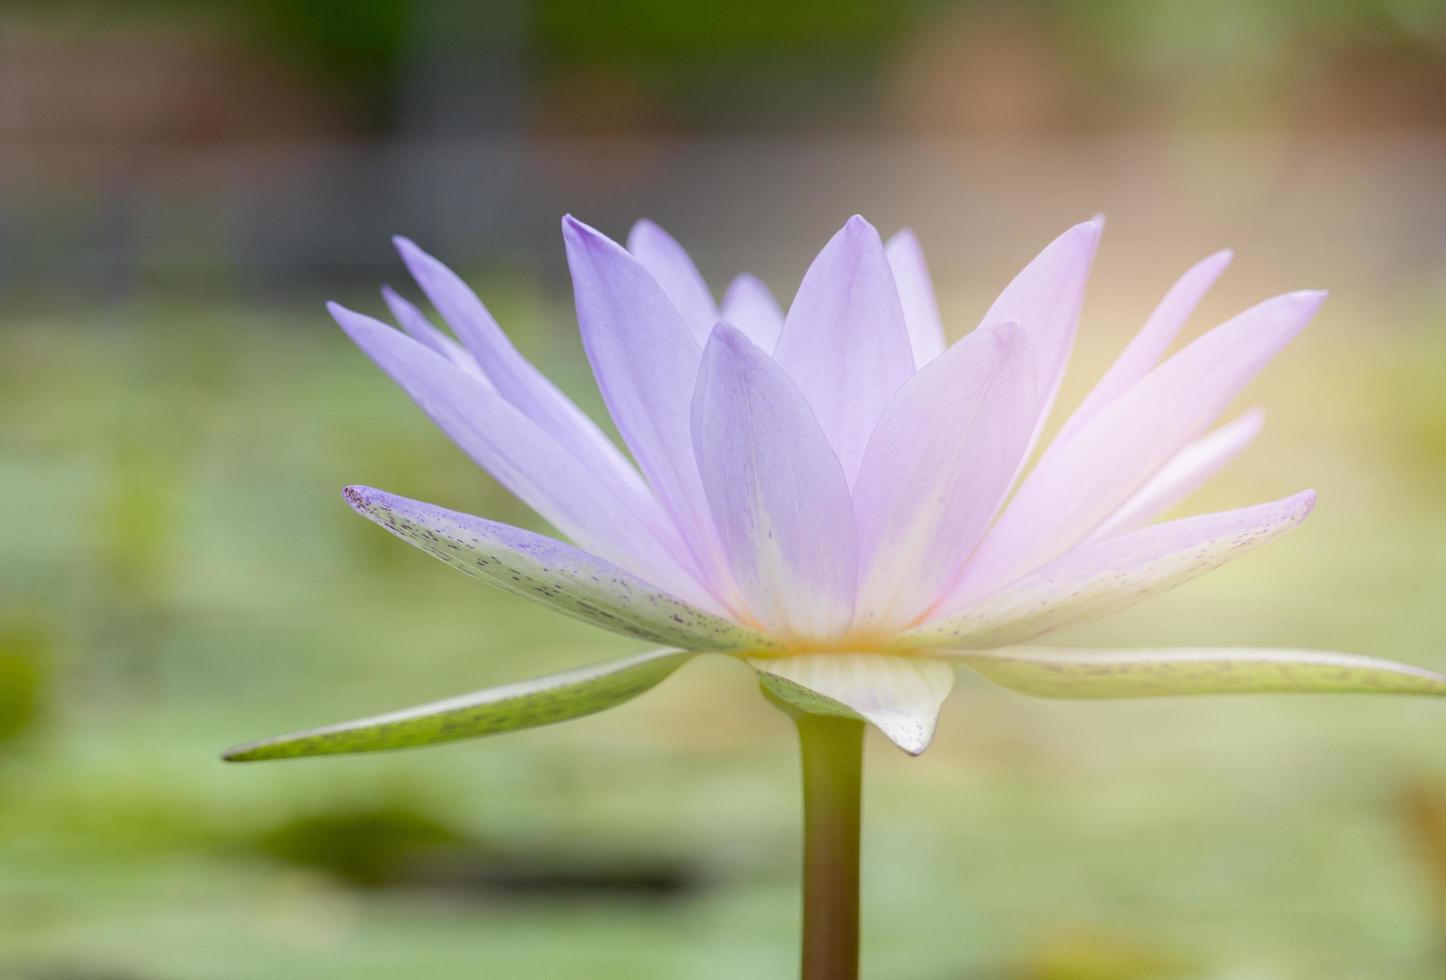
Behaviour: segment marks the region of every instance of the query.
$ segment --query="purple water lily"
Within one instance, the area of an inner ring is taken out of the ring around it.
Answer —
[[[348,487],[345,497],[357,511],[447,563],[524,597],[663,649],[400,713],[242,746],[229,757],[247,759],[392,748],[520,728],[590,713],[642,693],[697,653],[722,653],[748,662],[771,697],[803,712],[866,720],[910,754],[925,750],[960,665],[1029,695],[1088,698],[1246,691],[1352,691],[1446,694],[1446,678],[1422,669],[1341,653],[1265,649],[1087,650],[1029,645],[1051,632],[1120,610],[1221,565],[1301,523],[1315,503],[1312,491],[1232,511],[1151,524],[1249,445],[1262,423],[1257,410],[1207,432],[1245,385],[1312,319],[1325,294],[1306,290],[1264,300],[1167,357],[1166,352],[1231,255],[1220,251],[1186,271],[1021,481],[1066,369],[1102,221],[1083,222],[1058,237],[1008,285],[974,330],[947,347],[922,251],[908,230],[884,242],[865,219],[852,217],[813,261],[786,313],[757,278],[738,276],[718,303],[684,249],[653,222],[638,222],[624,247],[570,216],[562,222],[582,340],[603,397],[633,461],[514,348],[479,298],[446,267],[404,238],[396,241],[408,268],[456,340],[392,290],[384,296],[402,331],[333,303],[338,324],[468,454],[574,544],[368,488]]]
[[[226,753],[234,761],[400,748],[546,724],[598,711],[644,693],[698,653],[729,654],[754,668],[766,696],[794,718],[800,737],[804,783],[803,978],[853,980],[858,972],[862,737],[866,721],[910,754],[925,750],[960,665],[1029,695],[1085,698],[1256,691],[1356,691],[1446,695],[1446,675],[1346,653],[1261,649],[1087,650],[1029,645],[1053,631],[1117,611],[1212,569],[1301,523],[1315,503],[1311,491],[1232,511],[1151,524],[1249,445],[1262,424],[1258,410],[1208,430],[1246,384],[1317,312],[1323,293],[1291,292],[1257,304],[1166,358],[1165,353],[1231,255],[1221,251],[1187,270],[1020,483],[1065,371],[1102,222],[1084,222],[1057,238],[1007,286],[974,330],[947,348],[921,249],[908,231],[886,242],[858,216],[834,236],[809,268],[786,315],[758,279],[735,278],[719,306],[685,250],[653,223],[638,223],[625,248],[571,217],[563,225],[584,349],[631,461],[511,345],[483,304],[452,272],[405,239],[397,243],[413,275],[457,340],[389,289],[384,297],[404,332],[333,304],[336,321],[471,457],[577,545],[360,486],[344,491],[354,509],[443,561],[512,592],[661,649],[396,713],[251,743]]]

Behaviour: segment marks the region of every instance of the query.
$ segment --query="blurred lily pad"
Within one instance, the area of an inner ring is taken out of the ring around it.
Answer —
[[[41,717],[47,679],[46,666],[48,660],[49,644],[45,632],[37,624],[0,624],[0,741],[15,738],[33,728]]]
[[[671,898],[695,890],[703,881],[692,868],[676,861],[645,854],[594,854],[490,845],[404,803],[391,803],[373,808],[325,811],[292,818],[264,832],[256,841],[257,848],[269,857],[327,873],[352,886],[369,889],[420,889],[441,891],[459,897],[597,896],[610,898]]]

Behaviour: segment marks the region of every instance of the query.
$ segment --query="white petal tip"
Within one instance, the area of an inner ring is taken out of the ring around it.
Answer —
[[[909,755],[917,757],[923,753],[931,743],[937,727],[937,713],[924,717],[879,712],[864,717],[871,724],[893,744]]]
[[[939,710],[953,687],[954,671],[949,664],[936,660],[880,654],[828,653],[774,658],[755,658],[748,661],[758,671],[765,691],[799,711],[855,717],[870,723],[895,745],[910,755],[918,756],[929,746],[936,728]]]

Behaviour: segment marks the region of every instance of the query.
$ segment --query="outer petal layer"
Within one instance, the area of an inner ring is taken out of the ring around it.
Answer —
[[[1267,300],[1207,334],[1164,363],[1105,408],[1056,451],[1050,452],[1030,475],[981,546],[951,604],[953,608],[996,589],[1074,546],[1098,527],[1170,459],[1209,425],[1235,396],[1313,316],[1324,294],[1301,291]]]
[[[1258,409],[1252,409],[1233,421],[1190,443],[1168,462],[1139,490],[1091,534],[1089,540],[1098,540],[1127,532],[1143,526],[1192,494],[1248,447],[1258,435],[1263,425],[1264,413]]]
[[[1073,227],[1058,237],[1012,280],[982,319],[981,324],[1016,322],[1024,327],[1034,348],[1036,363],[1036,383],[1042,400],[1035,435],[1041,430],[1063,379],[1076,334],[1087,279],[1103,228],[1103,220],[1098,218]]]
[[[1232,252],[1224,250],[1208,257],[1189,269],[1171,288],[1140,330],[1058,433],[1054,445],[1060,445],[1081,426],[1152,370],[1164,355],[1202,299],[1232,259]]]
[[[482,373],[475,360],[469,352],[449,336],[437,329],[417,307],[385,285],[381,291],[384,299],[398,325],[411,337],[470,373],[483,377]]]
[[[475,359],[476,366],[507,402],[540,427],[641,514],[656,508],[636,470],[631,466],[614,445],[578,407],[515,349],[477,295],[452,270],[405,238],[396,239],[397,248],[417,282]],[[409,333],[420,325],[409,326],[405,310],[393,305]]]
[[[914,371],[913,356],[894,278],[875,228],[856,215],[831,239],[811,265],[788,312],[774,356],[803,393],[843,465],[850,484],[858,472],[867,442],[887,403]]]
[[[934,660],[874,653],[828,653],[776,658],[753,658],[749,662],[758,672],[764,691],[795,709],[809,713],[861,718],[874,726],[895,744],[912,755],[921,754],[932,740],[940,707],[952,689],[955,674],[948,664]]]
[[[733,578],[751,612],[771,633],[818,639],[842,635],[852,616],[857,564],[857,543],[852,506],[843,471],[802,394],[775,362],[729,324],[719,324],[706,348],[691,411],[694,446],[712,514]]]
[[[703,344],[719,316],[713,296],[700,272],[687,252],[673,237],[652,221],[645,219],[638,221],[629,232],[627,250],[648,269],[671,301],[699,344]]]
[[[924,624],[894,640],[897,649],[984,649],[1022,643],[1062,628],[1112,614],[1212,570],[1299,524],[1314,506],[1315,493],[1307,491],[1280,501],[1165,523],[1081,547],[966,607],[959,613]]]
[[[1024,647],[973,654],[966,660],[970,667],[1005,688],[1040,697],[1090,699],[1226,693],[1319,692],[1406,694],[1446,696],[1446,675],[1413,666],[1351,654],[1302,650],[1243,649],[1187,649],[1097,650]]]
[[[659,650],[609,661],[388,714],[313,729],[244,744],[222,754],[227,761],[252,761],[409,748],[541,726],[592,714],[633,699],[662,681],[695,654],[683,651]]]
[[[694,456],[689,425],[689,412],[702,351],[657,281],[637,259],[602,234],[570,216],[564,219],[563,229],[583,343],[602,394],[619,431],[688,544],[692,559],[704,581],[726,603],[729,589],[720,587],[721,558]]]
[[[772,649],[773,641],[753,631],[692,606],[601,559],[543,535],[365,487],[347,487],[343,496],[357,512],[454,568],[487,581],[501,589],[617,633],[691,650],[723,651]]]
[[[673,556],[657,529],[659,522],[639,513],[639,505],[592,472],[547,432],[505,400],[495,388],[385,324],[332,304],[332,315],[359,347],[396,381],[458,446],[496,479],[582,547],[690,600],[705,601],[698,586]]]

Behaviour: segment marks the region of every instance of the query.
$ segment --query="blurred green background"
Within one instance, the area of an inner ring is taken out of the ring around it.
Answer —
[[[1241,403],[1267,407],[1266,435],[1191,508],[1235,506],[1315,486],[1321,503],[1306,527],[1219,573],[1063,641],[1321,646],[1446,666],[1446,8],[1436,0],[936,3],[416,2],[0,2],[0,644],[0,977],[30,980],[235,980],[282,977],[790,977],[795,969],[798,794],[792,733],[736,663],[702,661],[626,708],[560,727],[408,754],[224,767],[217,751],[242,739],[417,703],[638,648],[465,580],[349,513],[337,490],[360,482],[536,528],[536,520],[465,460],[329,323],[324,299],[380,310],[375,285],[404,278],[386,236],[406,232],[465,272],[527,353],[594,414],[600,407],[576,339],[556,220],[569,210],[620,238],[637,215],[653,216],[690,245],[715,288],[746,267],[789,298],[812,254],[851,212],[922,236],[952,337],[971,328],[994,292],[1055,233],[1098,210],[1110,216],[1063,405],[1078,399],[1185,265],[1226,244],[1239,256],[1198,317],[1197,329],[1287,288],[1332,288],[1324,314]],[[1446,714],[1433,702],[1341,697],[1271,697],[1090,704],[1035,702],[962,679],[931,751],[914,761],[873,739],[866,785],[865,973],[909,980],[1265,980],[1446,977]]]

